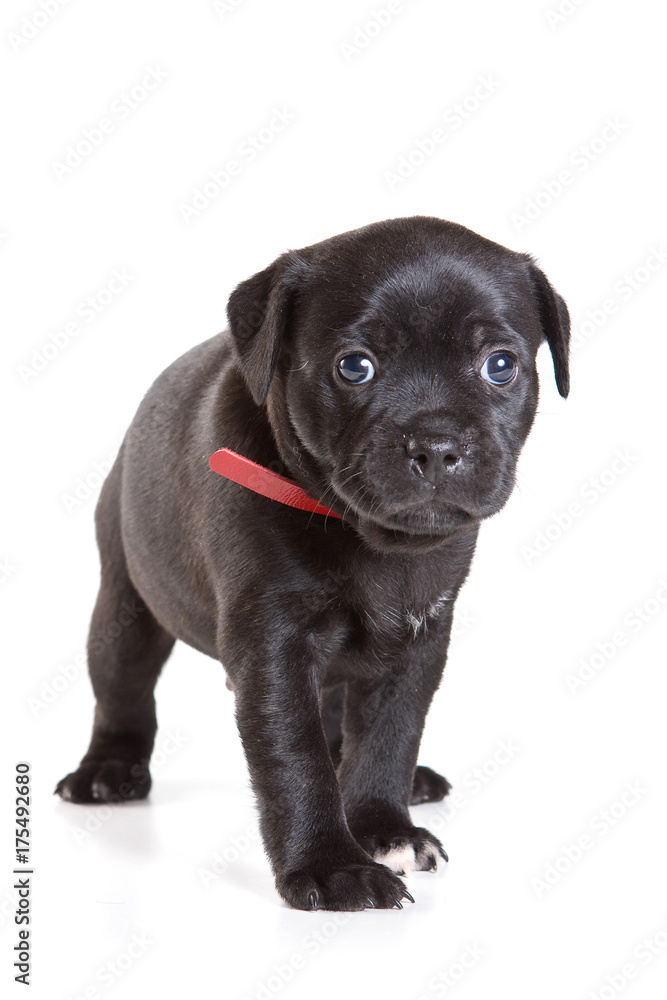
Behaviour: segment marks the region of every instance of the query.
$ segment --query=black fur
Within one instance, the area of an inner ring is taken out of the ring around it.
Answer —
[[[413,825],[407,805],[441,799],[450,788],[444,777],[416,764],[424,719],[444,669],[455,598],[468,572],[481,520],[500,510],[512,491],[517,458],[533,421],[538,397],[535,352],[546,338],[551,348],[559,391],[568,394],[568,309],[529,256],[515,253],[454,224],[431,217],[384,221],[285,255],[233,291],[228,308],[230,329],[188,352],[160,376],[141,404],[101,494],[96,519],[103,574],[89,639],[89,668],[97,703],[91,745],[79,768],[60,782],[56,791],[73,803],[144,797],[151,786],[147,768],[156,729],[153,687],[176,638],[223,662],[235,693],[238,724],[260,810],[262,834],[281,896],[295,908],[353,909],[398,906],[407,893],[396,873],[374,860],[399,847],[416,868],[431,868],[444,853],[436,837]],[[345,520],[303,512],[262,497],[209,471],[208,457],[223,445],[291,477]],[[519,359],[519,376],[507,386],[489,385],[479,374],[487,354],[504,348]],[[377,376],[365,385],[347,385],[335,370],[338,357],[358,350],[372,357]]]

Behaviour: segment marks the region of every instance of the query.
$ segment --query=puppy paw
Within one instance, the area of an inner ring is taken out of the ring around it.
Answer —
[[[441,801],[449,792],[452,786],[444,777],[427,767],[418,765],[415,771],[410,801],[409,805],[416,805],[421,803]]]
[[[385,867],[368,859],[367,863],[342,863],[329,870],[318,869],[293,871],[277,878],[276,883],[278,891],[288,904],[297,909],[312,910],[356,911],[368,908],[402,908],[401,900],[405,898],[414,901],[401,880]]]
[[[54,794],[60,795],[62,799],[75,803],[88,803],[103,802],[114,803],[145,798],[148,794],[151,786],[150,772],[144,765],[131,761],[111,758],[103,760],[84,763],[75,771],[64,777],[55,788]]]
[[[394,834],[380,834],[363,837],[359,842],[375,861],[402,875],[409,875],[414,871],[436,871],[439,857],[448,862],[448,857],[439,840],[427,830],[422,828],[413,827],[406,831]]]

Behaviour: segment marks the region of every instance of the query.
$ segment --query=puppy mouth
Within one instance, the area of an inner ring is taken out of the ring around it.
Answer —
[[[447,535],[454,531],[477,522],[479,519],[461,507],[453,504],[441,504],[435,509],[417,507],[390,514],[377,511],[367,514],[359,512],[360,519],[369,521],[376,526],[391,531],[398,531],[411,535],[422,536]]]
[[[354,524],[362,535],[374,538],[392,539],[402,543],[435,544],[478,526],[481,521],[497,513],[505,504],[513,488],[513,482],[505,482],[505,476],[485,499],[449,497],[441,490],[434,490],[431,498],[418,497],[409,503],[387,496],[382,496],[367,483],[347,494],[346,483],[338,484],[335,474],[330,481],[330,488],[343,506],[342,513],[344,518]]]
[[[346,496],[344,491],[333,482],[331,488],[344,507],[343,518],[357,523],[359,528],[365,527],[414,538],[441,539],[479,522],[481,518],[480,514],[467,510],[459,504],[441,501],[427,506],[421,501],[395,509],[387,508],[386,503],[376,496],[369,497],[370,491],[364,493],[361,498]]]
[[[381,552],[410,554],[415,552],[432,550],[472,530],[479,524],[479,520],[460,508],[451,506],[446,512],[441,510],[437,517],[421,517],[417,520],[408,516],[380,517],[374,512],[372,518],[366,515],[354,514],[354,528],[371,549]]]

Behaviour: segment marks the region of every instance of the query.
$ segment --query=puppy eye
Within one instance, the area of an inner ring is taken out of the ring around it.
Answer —
[[[510,354],[506,352],[494,352],[487,358],[482,367],[481,372],[482,377],[488,382],[495,385],[506,385],[514,379],[518,371],[518,364],[515,358]]]
[[[361,384],[369,381],[374,377],[375,371],[373,364],[369,358],[362,354],[351,354],[340,359],[337,364],[338,372],[345,381],[355,384]]]

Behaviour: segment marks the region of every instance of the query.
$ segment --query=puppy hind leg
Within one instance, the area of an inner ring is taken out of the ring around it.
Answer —
[[[147,797],[151,783],[148,766],[157,727],[153,690],[159,674],[174,645],[174,639],[157,622],[128,579],[121,584],[117,571],[112,582],[105,573],[92,619],[88,648],[89,672],[96,700],[93,731],[89,748],[78,769],[61,780],[55,790],[61,797],[72,802],[117,801]]]
[[[121,540],[117,505],[119,470],[116,466],[105,484],[98,512],[98,537],[102,565],[101,584],[92,619],[88,642],[88,666],[96,702],[93,731],[90,745],[77,770],[62,778],[55,790],[62,798],[72,802],[83,803],[102,800],[114,802],[147,797],[151,784],[148,764],[157,727],[153,691],[161,669],[172,650],[175,640],[156,620],[130,580]]]

